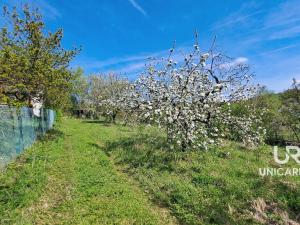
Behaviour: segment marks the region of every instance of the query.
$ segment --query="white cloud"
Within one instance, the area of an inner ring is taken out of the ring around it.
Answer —
[[[290,38],[300,36],[300,0],[293,0],[289,1],[286,1],[272,8],[269,12],[265,17],[261,27],[260,31],[265,31],[269,33],[266,37],[269,40],[275,40],[279,39]]]
[[[300,46],[300,43],[295,43],[297,44],[293,44],[281,47],[268,51],[267,51],[260,53],[260,55],[267,56],[267,55],[271,55],[275,53],[279,53],[286,50],[295,48]]]
[[[145,67],[145,62],[137,62],[139,63],[134,63],[126,65],[114,70],[109,70],[109,71],[120,74],[124,74],[125,72],[125,74],[138,73],[142,71]]]
[[[136,64],[142,62],[145,64],[148,58],[158,57],[163,53],[161,52],[158,52],[154,53],[141,53],[141,54],[112,58],[103,60],[99,60],[89,59],[80,60],[77,64],[82,67],[89,70],[106,70],[113,67],[117,67],[132,64]]]
[[[146,11],[134,0],[129,0],[129,1],[135,9],[136,9],[140,12],[145,16],[147,15]]]
[[[233,14],[221,21],[219,21],[213,25],[213,29],[217,30],[220,29],[225,29],[230,26],[235,26],[242,23],[246,23],[254,16],[259,14],[263,12],[262,10],[258,10],[258,11],[253,12],[246,15],[242,15],[241,12],[240,12]]]
[[[221,67],[227,69],[225,68],[229,68],[240,64],[244,64],[248,62],[249,61],[248,58],[244,57],[239,57],[233,60],[233,61],[229,63],[225,63],[221,65]]]
[[[135,55],[130,55],[128,56],[111,58],[103,60],[97,60],[89,58],[83,59],[78,59],[77,62],[73,63],[73,66],[79,66],[89,71],[102,70],[108,71],[117,70],[122,72],[126,72],[126,68],[131,72],[139,67],[137,65],[141,68],[145,63],[149,62],[149,59],[159,59],[163,57],[165,58],[169,56],[169,50],[161,50],[161,51],[146,53],[142,53]],[[182,46],[175,49],[175,50],[171,57],[173,61],[179,61],[177,62],[183,61],[185,56],[184,53],[189,51],[187,50],[192,48]]]
[[[291,27],[283,29],[270,35],[269,39],[271,40],[287,38],[291,38],[293,37],[300,36],[300,24],[299,26]]]
[[[149,55],[145,54],[141,54],[139,55],[129,56],[114,58],[112,58],[104,60],[97,60],[89,59],[82,61],[81,62],[82,66],[84,66],[84,68],[93,69],[104,69],[108,67],[113,66],[120,64],[125,64],[140,61],[142,61],[146,60]]]
[[[225,29],[229,27],[235,27],[242,24],[243,25],[249,25],[249,24],[253,18],[259,14],[263,13],[265,11],[258,9],[257,3],[253,2],[249,1],[251,2],[244,3],[240,8],[240,9],[213,24],[212,29],[214,30]]]
[[[236,58],[234,61],[236,64],[245,63],[248,61],[248,58],[244,57],[238,57],[240,58]]]
[[[294,37],[300,36],[300,0],[293,0],[289,1],[285,1],[279,4],[275,4],[272,8],[264,9],[259,5],[252,2],[243,4],[239,10],[234,12],[226,17],[216,22],[213,26],[213,30],[227,29],[230,32],[236,32],[236,29],[247,29],[247,32],[241,32],[244,40],[248,39],[257,43],[261,42]]]
[[[300,0],[289,0],[291,1],[286,1],[273,8],[270,13],[266,16],[265,20],[264,25],[266,28],[270,28],[274,27],[283,26],[295,23],[300,21]]]

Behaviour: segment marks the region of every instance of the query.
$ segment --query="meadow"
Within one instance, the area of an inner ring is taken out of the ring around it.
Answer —
[[[257,169],[265,167],[279,167],[274,161],[271,146],[263,145],[256,149],[247,149],[238,143],[226,141],[220,146],[212,148],[207,151],[171,151],[165,141],[165,137],[158,133],[156,128],[126,126],[119,124],[112,125],[98,120],[64,119],[56,127],[8,166],[6,170],[0,174],[0,224],[7,224],[262,224],[296,224],[299,219],[300,205],[299,178],[295,176],[260,176]],[[285,167],[296,167],[295,162],[290,161]]]

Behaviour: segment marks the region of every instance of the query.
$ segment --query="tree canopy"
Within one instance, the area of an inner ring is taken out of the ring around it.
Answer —
[[[69,63],[79,51],[78,49],[66,50],[61,47],[63,35],[63,30],[59,29],[54,32],[45,32],[45,24],[41,15],[37,10],[33,10],[26,6],[20,11],[15,8],[11,10],[4,8],[4,16],[6,20],[6,24],[0,29],[0,102],[12,105],[25,105],[31,107],[34,101],[42,102],[44,106],[54,108],[61,107],[68,99],[72,84],[72,80],[75,79],[74,73],[70,72]]]

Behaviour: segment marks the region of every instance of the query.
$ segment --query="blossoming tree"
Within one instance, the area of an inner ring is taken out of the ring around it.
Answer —
[[[88,100],[90,106],[96,114],[99,113],[105,117],[112,122],[115,122],[117,115],[123,108],[123,94],[127,86],[129,85],[127,80],[122,78],[115,74],[111,73],[109,74],[93,75],[89,77],[89,81]]]
[[[131,89],[127,94],[127,101],[128,111],[135,112],[140,121],[146,121],[150,124],[156,124],[166,131],[168,140],[172,146],[179,146],[184,150],[191,147],[193,148],[198,147],[207,149],[208,145],[218,143],[222,137],[228,137],[233,130],[245,144],[256,144],[262,141],[264,132],[263,128],[259,126],[260,119],[255,110],[248,106],[247,114],[240,114],[232,110],[233,105],[245,102],[254,95],[256,91],[256,86],[250,84],[252,76],[249,66],[242,62],[239,62],[220,53],[213,53],[212,49],[204,53],[200,51],[198,44],[195,44],[192,53],[185,57],[181,62],[177,62],[172,59],[175,49],[170,49],[170,53],[168,58],[160,60],[154,60],[147,66],[146,70],[134,84]]]

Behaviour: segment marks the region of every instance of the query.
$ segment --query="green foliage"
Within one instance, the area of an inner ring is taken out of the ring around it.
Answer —
[[[276,94],[265,90],[260,93],[257,97],[252,100],[257,108],[264,112],[262,119],[263,119],[263,125],[266,129],[266,139],[267,143],[274,144],[278,144],[278,142],[285,145],[285,142],[300,142],[300,95],[299,84],[294,83],[291,88],[281,93]]]
[[[78,68],[72,71],[73,77],[74,78],[72,82],[70,96],[70,104],[66,107],[64,111],[70,113],[71,115],[80,110],[82,110],[86,108],[87,107],[86,102],[86,97],[88,93],[88,82],[84,74],[84,72],[82,68],[78,67]]]
[[[300,142],[300,85],[295,79],[292,88],[284,92],[281,96],[282,103],[281,114],[283,116],[283,120],[286,125],[292,132],[298,143]]]
[[[282,103],[278,94],[270,93],[262,93],[254,100],[256,104],[256,106],[260,109],[266,109],[262,118],[263,118],[263,125],[266,129],[266,139],[268,143],[274,143],[278,140],[281,139],[280,135],[282,132],[283,123],[282,122],[282,118],[280,114],[280,110]]]
[[[79,98],[79,102],[80,101],[84,98],[87,93],[88,89],[88,83],[86,77],[84,76],[84,72],[82,68],[81,69],[80,67],[73,71],[73,73],[74,79],[72,85],[72,94]]]
[[[68,101],[71,83],[74,78],[73,74],[69,70],[69,63],[78,52],[77,48],[69,51],[61,48],[61,43],[63,36],[62,28],[52,33],[52,31],[46,34],[45,25],[40,14],[37,10],[31,10],[26,6],[22,9],[21,14],[15,7],[11,12],[4,7],[4,13],[7,23],[0,31],[0,101],[8,104],[19,105],[25,105],[30,106],[34,101],[43,102],[44,106],[54,108],[59,108]]]

